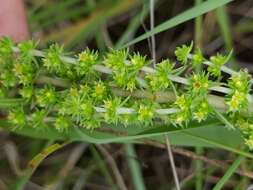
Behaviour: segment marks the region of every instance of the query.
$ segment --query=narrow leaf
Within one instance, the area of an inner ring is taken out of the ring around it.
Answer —
[[[145,39],[149,38],[151,36],[159,33],[176,26],[187,21],[197,17],[210,11],[228,3],[232,1],[233,0],[209,0],[207,1],[202,3],[197,6],[194,7],[189,9],[186,11],[170,19],[159,25],[152,30],[140,36],[126,44],[122,47],[127,47]]]

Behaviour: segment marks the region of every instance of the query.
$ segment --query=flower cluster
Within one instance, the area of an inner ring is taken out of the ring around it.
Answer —
[[[96,74],[92,71],[94,71],[92,68],[93,65],[97,64],[98,60],[98,52],[92,51],[91,50],[87,48],[87,49],[80,53],[79,52],[77,66],[75,68],[76,72],[78,76],[84,76],[88,73],[92,75]]]
[[[168,78],[168,75],[172,73],[174,65],[175,64],[171,63],[168,59],[166,60],[164,60],[156,65],[156,72],[154,73],[150,73],[146,75],[146,80],[147,78],[150,87],[152,91],[164,90],[168,88],[170,84],[170,82]]]
[[[226,103],[229,107],[229,111],[232,112],[238,112],[248,107],[249,98],[248,95],[250,93],[251,85],[250,80],[250,76],[247,71],[248,70],[243,70],[245,71],[241,71],[233,75],[229,78],[228,85],[231,90],[231,92],[228,97],[226,101]]]
[[[220,82],[222,73],[227,71],[225,64],[230,56],[218,54],[207,59],[199,49],[192,54],[193,44],[180,46],[175,50],[176,62],[166,59],[156,64],[155,68],[147,66],[151,61],[138,53],[130,55],[128,50],[111,50],[102,57],[98,52],[86,49],[74,57],[67,56],[63,47],[56,44],[51,45],[46,51],[42,52],[35,49],[38,44],[31,41],[23,42],[16,46],[7,38],[2,38],[0,42],[0,98],[18,99],[22,101],[18,109],[10,108],[2,111],[8,113],[8,119],[14,126],[23,127],[30,125],[38,129],[46,125],[54,126],[58,131],[63,132],[74,126],[94,130],[106,124],[113,125],[122,124],[126,126],[133,125],[149,125],[166,122],[183,127],[194,120],[200,123],[211,117],[218,111],[229,119],[244,135],[246,144],[253,148],[253,128],[249,121],[252,103],[251,86],[252,80],[247,71],[234,72],[227,81]],[[222,103],[218,106],[215,98],[219,99]],[[237,123],[241,117],[241,125]],[[208,67],[198,67],[204,64]],[[202,70],[196,73],[196,68]],[[249,114],[244,114],[247,110]]]
[[[189,121],[191,116],[191,105],[192,101],[190,97],[183,95],[179,96],[178,96],[174,104],[175,104],[176,107],[180,109],[180,112],[176,113],[177,114],[172,115],[172,117],[175,123],[176,124],[183,125],[181,124],[186,123],[186,125]]]
[[[112,51],[108,54],[107,55],[104,61],[105,65],[113,70],[113,78],[115,82],[118,86],[123,88],[127,90],[132,90],[136,89],[136,84],[137,80],[136,79],[138,75],[141,68],[146,64],[147,64],[146,58],[142,56],[138,53],[131,56],[128,56],[128,51],[124,50],[115,50],[117,51]]]
[[[252,151],[253,149],[253,122],[249,120],[242,117],[238,117],[240,118],[237,118],[236,122],[236,126],[241,130],[244,138],[245,143]]]
[[[58,44],[52,44],[47,51],[44,59],[43,60],[43,66],[47,68],[50,72],[54,72],[55,73],[60,74],[64,73],[65,68],[64,68],[66,64],[64,64],[63,60],[61,58],[63,55],[64,57],[63,46],[59,46]]]
[[[175,51],[175,53],[177,60],[181,63],[185,65],[187,62],[189,58],[189,56],[193,48],[193,44],[192,42],[190,46],[184,45],[181,46],[183,47],[177,47]]]
[[[219,54],[215,55],[217,56],[211,56],[210,60],[212,64],[209,66],[208,71],[211,75],[218,77],[221,76],[221,67],[227,62],[229,58],[226,56]]]
[[[189,80],[190,84],[189,88],[190,86],[189,92],[191,92],[193,96],[206,96],[208,91],[208,89],[210,86],[209,75],[204,72],[200,72],[202,73],[194,73]]]

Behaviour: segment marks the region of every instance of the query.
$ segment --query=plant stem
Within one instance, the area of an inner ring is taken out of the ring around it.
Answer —
[[[174,75],[168,75],[168,79],[172,80],[171,81],[186,85],[189,85],[188,79]],[[107,74],[111,74],[113,73],[111,69],[99,64],[93,66],[93,69],[99,72]],[[230,93],[230,90],[227,88],[217,86],[219,87],[211,87],[210,89],[217,92],[226,93],[224,94]],[[68,63],[72,64],[76,64],[77,60],[74,58],[66,56],[61,56],[62,61]],[[45,57],[45,53],[41,51],[37,50],[32,50],[31,53],[35,56],[41,57]],[[232,70],[225,66],[223,66],[222,65],[221,70],[231,75],[237,73],[237,72]],[[141,70],[147,73],[152,73],[156,72],[156,70],[150,67],[145,66],[141,68]],[[19,50],[17,47],[13,47],[13,51],[15,52],[19,52]],[[204,61],[203,63],[207,65],[211,65],[212,63],[208,61]],[[191,55],[188,57],[190,58],[193,56]],[[253,79],[252,78],[251,83],[253,83]]]
[[[126,144],[125,146],[127,155],[127,159],[130,170],[132,177],[133,183],[136,190],[145,190],[145,184],[142,175],[140,165],[136,159],[137,157],[133,144]]]
[[[175,101],[176,98],[172,91],[160,91],[153,93],[150,92],[146,90],[135,90],[132,92],[120,89],[113,86],[111,86],[111,90],[113,94],[123,97],[127,97],[130,96],[138,98],[144,98],[151,99],[159,103],[166,103],[170,102]],[[45,76],[40,76],[36,79],[36,83],[42,84],[45,83],[53,84],[62,87],[69,87],[70,83],[66,80],[59,78],[53,78]],[[220,111],[225,111],[226,109],[225,99],[219,96],[210,94],[208,96],[208,100],[209,104],[216,108]],[[210,90],[218,91],[227,94],[225,93],[230,93],[230,89],[219,86],[215,86],[217,87],[211,87]],[[249,105],[249,113],[253,113],[253,108],[252,104],[253,104],[251,95],[248,95]]]

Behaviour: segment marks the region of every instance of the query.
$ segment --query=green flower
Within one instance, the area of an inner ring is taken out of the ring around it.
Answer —
[[[130,60],[127,60],[127,55],[128,51],[126,50],[115,50],[117,51],[112,51],[108,54],[107,55],[104,61],[104,62],[107,67],[112,68],[113,74],[113,78],[116,84],[124,89],[132,91],[136,88],[136,78],[138,74],[140,69],[147,63],[145,57],[137,53],[131,56],[130,55]]]
[[[62,116],[58,116],[55,120],[55,121],[54,125],[56,129],[60,132],[67,131],[70,126],[70,122],[66,117]]]
[[[49,48],[46,54],[44,60],[43,58],[43,63],[46,68],[51,72],[54,72],[58,74],[65,74],[67,70],[66,67],[67,67],[65,63],[63,62],[61,57],[64,55],[63,50],[63,46],[59,46],[58,44],[52,44]]]
[[[192,56],[192,63],[193,67],[196,67],[201,65],[205,59],[203,56],[201,49],[198,48],[194,54]]]
[[[184,123],[188,124],[187,123],[189,122],[191,115],[189,110],[183,110],[179,112],[174,114],[171,116],[172,120],[173,123],[177,125],[183,126]]]
[[[178,95],[174,104],[179,108],[182,110],[189,110],[192,102],[191,98],[187,96],[183,95],[179,96]]]
[[[132,63],[128,66],[130,66],[130,72],[137,71],[143,67],[147,62],[146,63],[146,58],[145,56],[141,56],[139,53],[135,53],[131,56],[130,57],[130,63]]]
[[[206,101],[208,100],[203,100],[199,102],[195,107],[193,114],[193,118],[199,122],[206,120],[209,115],[210,115],[211,111],[211,109],[208,102]]]
[[[98,60],[98,53],[94,51],[92,51],[87,48],[87,49],[82,52],[78,55],[78,60],[76,66],[75,64],[75,69],[77,73],[79,76],[91,74],[95,74],[90,72],[94,71],[93,70],[92,66],[96,64]]]
[[[121,123],[126,127],[130,125],[131,124],[138,124],[138,116],[137,118],[135,113],[131,114],[122,114],[120,120]]]
[[[221,75],[221,67],[228,61],[229,57],[230,56],[220,55],[222,54],[218,54],[215,56],[211,56],[210,61],[213,64],[209,65],[208,69],[208,73],[209,71],[211,75],[218,77]]]
[[[13,110],[9,112],[8,117],[9,122],[15,126],[18,127],[23,127],[26,123],[27,122],[25,113],[24,112],[22,109],[16,109],[18,110]]]
[[[72,95],[72,92],[74,96],[80,94],[84,96],[89,96],[89,95],[91,92],[91,87],[86,84],[82,85],[81,86],[80,84],[79,89],[75,88],[71,88],[70,94],[71,93]]]
[[[1,38],[0,39],[0,57],[6,57],[4,58],[11,56],[13,52],[13,49],[11,49],[15,46],[14,45],[11,39],[7,37],[3,37]]]
[[[106,56],[104,60],[104,64],[108,67],[113,69],[114,71],[118,71],[125,67],[125,63],[127,59],[128,55],[128,50],[111,50]]]
[[[80,126],[90,130],[95,130],[93,129],[99,128],[101,127],[101,123],[99,119],[97,118],[92,118],[94,119],[87,120],[83,120],[80,122]]]
[[[37,43],[36,43],[31,40],[27,41],[25,41],[18,44],[18,47],[20,51],[20,55],[19,60],[21,63],[27,64],[31,63],[34,58],[33,54],[32,53],[33,50],[37,47]]]
[[[236,112],[241,110],[242,109],[247,107],[248,105],[248,103],[247,94],[246,94],[242,92],[240,92],[236,90],[231,96],[226,99],[226,103],[229,107],[229,112]]]
[[[140,104],[138,108],[137,115],[138,113],[138,117],[137,118],[139,122],[140,120],[140,122],[148,124],[151,123],[155,115],[155,107],[152,103],[148,102],[147,103],[143,104],[145,103]]]
[[[235,123],[236,127],[238,127],[243,134],[248,136],[249,135],[253,132],[253,124],[246,120],[241,118],[239,118],[238,120],[237,118],[236,125]]]
[[[115,98],[113,99],[109,99],[104,101],[104,107],[106,110],[106,112],[104,114],[105,121],[109,123],[113,123],[117,124],[119,120],[119,114],[117,114],[117,110],[120,106],[121,104],[121,100],[119,98]]]
[[[107,88],[103,82],[99,81],[100,82],[95,82],[95,84],[93,90],[92,97],[96,100],[103,100],[105,97],[107,93]]]
[[[83,105],[89,105],[90,103],[87,98],[87,97],[84,93],[80,93],[80,91],[76,88],[71,88],[64,96],[63,100],[60,105],[60,109],[59,111],[61,115],[66,115],[71,116],[71,118],[75,120],[78,124],[83,119],[84,115],[85,114],[89,114],[88,109],[85,110],[85,106]]]
[[[203,72],[199,73],[193,74],[189,80],[190,86],[189,92],[194,96],[199,95],[206,95],[208,91],[208,89],[210,85],[209,83],[210,83],[208,78],[209,76]]]
[[[136,75],[138,74],[134,73],[129,74],[127,70],[122,70],[122,71],[118,73],[114,73],[114,74],[113,78],[115,82],[118,86],[123,88],[127,90],[134,91],[132,90],[136,89]]]
[[[16,63],[14,66],[14,67],[13,71],[18,78],[19,79],[19,83],[24,85],[28,85],[32,83],[35,76],[35,69],[32,63]]]
[[[189,45],[191,46],[183,45],[181,47],[177,47],[175,51],[175,54],[178,61],[185,65],[187,63],[188,59],[193,47],[193,42]]]
[[[132,79],[129,79],[127,83],[125,88],[127,89],[125,90],[130,90],[132,92],[135,88],[136,90],[136,79],[134,78],[130,78]]]
[[[251,82],[250,84],[251,77],[248,73],[248,71],[246,70],[242,70],[240,71],[236,74],[233,75],[229,78],[228,83],[229,89],[230,87],[233,91],[237,91],[242,92],[246,94],[248,94],[251,88]]]
[[[93,105],[91,101],[86,101],[84,102],[80,105],[82,117],[82,119],[89,120],[91,120],[95,112]]]
[[[33,92],[33,87],[31,86],[25,86],[19,90],[19,94],[24,98],[26,99],[30,99],[33,95],[34,91]]]
[[[13,87],[18,84],[16,83],[18,82],[16,77],[12,72],[7,70],[3,70],[2,72],[1,70],[0,77],[0,82],[4,85],[2,86],[9,87]]]
[[[76,88],[71,88],[64,96],[63,102],[60,104],[60,108],[59,113],[63,116],[70,116],[73,121],[77,124],[83,127],[90,129],[94,128],[99,127],[100,121],[93,122],[93,125],[92,122],[98,119],[95,116],[95,112],[92,100],[88,95],[87,92],[90,90],[87,85],[83,85],[79,90]]]
[[[148,74],[146,77],[146,78],[148,81],[150,87],[152,91],[157,92],[155,91],[163,90],[169,87],[169,81],[168,77],[159,76],[158,74]]]
[[[191,118],[191,107],[192,101],[191,97],[189,97],[185,95],[180,95],[182,96],[177,96],[176,100],[174,104],[177,107],[175,108],[179,108],[180,110],[178,113],[172,114],[171,118],[174,123],[179,125],[183,125],[183,123],[188,123]]]
[[[173,71],[174,65],[169,59],[166,59],[162,61],[156,65],[156,69],[157,71],[160,75],[164,75],[168,76],[168,74],[169,74]]]
[[[251,81],[250,83],[251,78],[246,69],[245,71],[241,71],[236,74],[233,75],[229,78],[228,83],[229,88],[232,90],[231,93],[226,96],[226,103],[229,107],[229,112],[236,112],[248,107],[248,95],[250,91],[251,87]]]
[[[36,92],[36,99],[39,106],[44,107],[52,106],[53,105],[57,102],[58,98],[57,92],[56,92],[54,87],[48,86],[44,87],[46,88],[40,89]]]
[[[152,91],[164,90],[165,89],[169,87],[170,83],[168,76],[173,70],[174,65],[168,60],[163,60],[163,61],[157,64],[156,67],[156,72],[154,73],[150,73],[146,75],[146,79],[148,80],[149,86],[150,86]]]
[[[45,117],[47,116],[47,112],[46,111],[42,109],[43,110],[36,110],[36,111],[32,113],[31,118],[31,119],[30,123],[32,127],[37,128],[35,127],[41,128],[45,126],[44,121]]]
[[[253,134],[252,134],[247,138],[245,139],[245,143],[251,151],[253,148]]]

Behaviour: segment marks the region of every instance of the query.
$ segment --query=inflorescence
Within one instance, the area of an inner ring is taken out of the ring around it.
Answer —
[[[165,59],[156,64],[155,68],[148,66],[153,62],[138,53],[130,55],[128,50],[111,50],[102,56],[98,52],[86,49],[74,57],[66,56],[63,47],[56,44],[51,45],[47,50],[43,51],[36,50],[38,44],[32,41],[23,42],[16,45],[8,38],[1,38],[0,43],[0,99],[13,98],[22,100],[20,106],[1,111],[8,115],[9,121],[16,127],[22,127],[28,124],[37,129],[49,123],[62,133],[72,126],[78,126],[93,130],[104,124],[122,124],[126,126],[133,124],[140,125],[150,125],[156,122],[170,123],[176,126],[187,126],[189,122],[195,120],[200,123],[211,117],[215,117],[217,111],[221,114],[234,126],[238,127],[245,138],[245,143],[253,149],[252,99],[251,90],[252,79],[246,70],[234,71],[225,66],[231,55],[223,55],[219,54],[211,56],[209,60],[204,57],[200,49],[193,52],[193,44],[177,47],[175,53],[176,61]],[[229,77],[223,77],[225,72]]]

